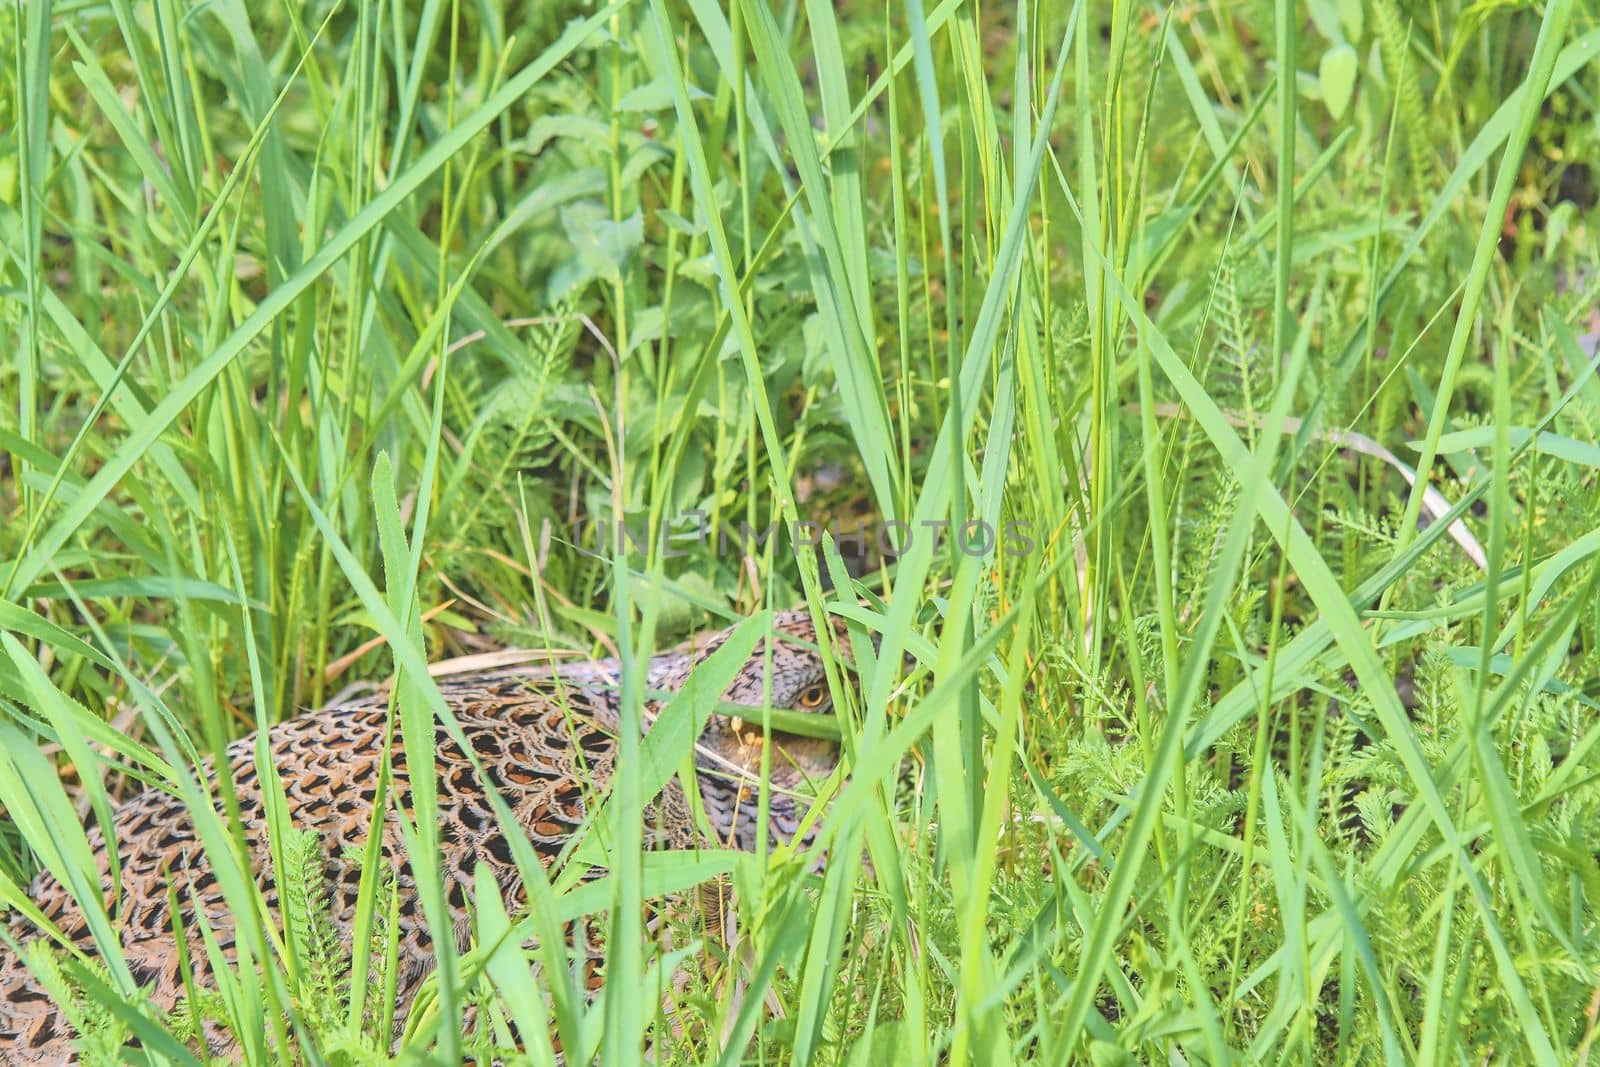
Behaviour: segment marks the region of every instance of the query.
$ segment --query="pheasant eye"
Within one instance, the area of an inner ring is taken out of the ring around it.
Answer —
[[[799,706],[807,710],[813,710],[823,705],[829,695],[829,691],[826,685],[818,684],[809,687],[802,691],[799,698]]]

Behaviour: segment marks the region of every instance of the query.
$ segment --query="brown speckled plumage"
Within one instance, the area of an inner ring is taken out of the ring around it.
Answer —
[[[618,696],[616,663],[603,662],[465,676],[441,681],[441,690],[477,757],[548,868],[609,783],[617,752]],[[204,981],[208,971],[194,910],[202,910],[230,963],[234,960],[234,929],[224,897],[179,797],[151,788],[115,809],[114,834],[121,867],[121,912],[113,916],[132,972],[159,1009],[171,1009],[185,994],[168,895],[175,889],[194,974]],[[269,746],[297,828],[319,834],[333,927],[348,950],[387,726],[387,700],[377,697],[335,706],[280,724],[269,732]],[[508,903],[523,900],[521,879],[480,780],[459,746],[439,727],[434,745],[443,871],[459,947],[467,947],[466,904],[476,865],[488,866]],[[721,845],[755,848],[760,737],[726,718],[713,716],[695,747],[702,803]],[[398,916],[398,1022],[433,965],[433,953],[394,810],[412,806],[405,753],[397,727],[393,739],[394,781],[385,810],[381,851],[394,879]],[[67,1063],[72,1055],[69,1028],[24,963],[0,946],[0,1063]],[[832,710],[810,616],[797,611],[775,615],[775,629],[786,638],[772,642],[771,698],[773,707],[822,713]],[[834,770],[839,752],[831,742],[783,735],[771,760],[770,838],[788,842],[810,805],[805,796]],[[279,897],[269,858],[266,814],[254,762],[253,735],[227,749],[253,870],[275,923]],[[655,848],[692,847],[698,840],[687,799],[674,778],[647,811],[647,844]],[[92,956],[96,950],[87,923],[67,890],[44,872],[31,884],[31,898],[76,945]],[[729,634],[726,630],[653,659],[646,683],[651,692],[676,691]],[[763,650],[762,642],[724,695],[731,703],[759,707],[763,692]],[[100,829],[89,830],[109,899],[108,864]],[[11,934],[20,941],[38,936],[27,923],[13,919]],[[230,1036],[208,1031],[212,1052],[226,1052]],[[591,948],[587,977],[591,987],[598,981],[598,950]],[[848,648],[842,625],[837,623],[837,646]]]

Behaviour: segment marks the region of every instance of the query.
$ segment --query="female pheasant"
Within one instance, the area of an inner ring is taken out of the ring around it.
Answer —
[[[444,879],[459,948],[466,949],[469,929],[466,907],[478,865],[492,871],[505,901],[522,900],[522,881],[485,789],[496,788],[547,867],[562,851],[611,780],[617,756],[620,665],[609,660],[458,677],[440,682],[442,692],[483,770],[483,782],[460,746],[441,727],[436,736],[435,769]],[[176,900],[192,975],[208,980],[198,909],[230,964],[235,960],[234,926],[217,877],[210,868],[183,802],[165,791],[150,788],[115,809],[113,832],[121,869],[122,908],[115,917],[125,958],[157,1009],[170,1010],[185,996],[185,977],[169,901]],[[319,835],[331,921],[346,951],[350,948],[362,871],[360,857],[369,835],[388,723],[387,700],[377,697],[334,706],[272,727],[267,738],[295,827]],[[721,846],[754,850],[761,833],[757,812],[760,738],[714,714],[695,745],[700,799]],[[771,707],[827,715],[833,707],[810,614],[800,609],[774,615],[773,640],[762,639],[723,696],[729,704],[762,707],[769,645]],[[395,809],[410,810],[411,790],[404,749],[397,729],[392,741],[393,778],[382,821],[381,851],[393,877],[399,947],[394,1018],[401,1021],[435,961]],[[73,1057],[71,1030],[23,960],[0,949],[0,1064],[57,1064]],[[834,771],[840,754],[834,742],[780,733],[770,760],[769,840],[791,841],[810,805],[807,795]],[[226,750],[254,872],[273,921],[279,921],[279,893],[269,855],[266,808],[255,768],[253,735]],[[692,847],[701,839],[687,798],[674,778],[647,811],[647,843],[656,848]],[[652,659],[645,683],[651,693],[676,692],[733,631],[725,630]],[[31,897],[77,947],[94,956],[94,942],[85,918],[66,889],[44,872],[31,884]],[[97,826],[88,832],[109,901],[111,888],[106,842]],[[213,1053],[227,1053],[234,1037],[212,1028],[205,1035]],[[26,941],[39,935],[21,920],[12,920],[12,939]],[[590,986],[597,985],[598,949],[588,946]],[[835,620],[835,648],[849,653],[843,622]],[[660,707],[653,699],[645,704],[647,722]],[[206,779],[216,796],[214,768],[206,767]]]

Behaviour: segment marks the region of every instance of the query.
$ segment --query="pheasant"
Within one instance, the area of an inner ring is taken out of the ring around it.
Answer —
[[[548,869],[556,861],[609,783],[618,754],[620,667],[615,659],[441,679],[440,689],[481,767]],[[336,704],[270,728],[267,742],[296,828],[318,834],[328,911],[344,952],[350,947],[386,736],[392,734],[392,779],[382,821],[381,852],[392,879],[398,943],[394,1021],[401,1022],[435,959],[395,809],[412,805],[406,754],[382,696]],[[176,901],[191,974],[209,982],[197,907],[230,965],[235,961],[235,929],[218,878],[212,871],[182,799],[150,788],[116,807],[112,829],[120,864],[121,910],[114,918],[129,967],[156,1007],[168,1011],[184,999],[186,980],[169,901]],[[705,844],[755,851],[763,829],[757,823],[761,742],[735,718],[713,714],[694,747],[698,789],[716,841],[702,841],[689,800],[674,778],[645,812],[647,848],[679,848]],[[524,900],[518,869],[479,775],[461,746],[440,726],[434,744],[441,867],[459,949],[465,950],[470,932],[466,909],[480,864],[492,872],[505,901]],[[723,696],[728,704],[763,707],[769,643],[771,708],[823,715],[832,713],[831,697],[809,612],[798,610],[773,615],[773,640],[762,638]],[[0,947],[0,1063],[56,1064],[73,1057],[70,1028],[25,962]],[[835,770],[840,753],[834,741],[775,732],[769,764],[768,840],[792,842],[810,806],[809,794]],[[280,889],[270,864],[265,797],[256,773],[253,734],[226,749],[253,873],[273,921],[280,923]],[[644,684],[651,694],[676,692],[733,631],[725,630],[651,659]],[[86,919],[67,890],[45,871],[32,882],[30,897],[77,948],[94,957],[95,944]],[[87,831],[108,900],[111,888],[106,842],[98,825]],[[601,952],[585,934],[585,979],[590,992],[598,986]],[[211,1027],[204,1036],[212,1054],[227,1054],[237,1041],[231,1035]],[[21,942],[39,936],[23,920],[12,920],[12,939]],[[841,620],[833,620],[836,648],[848,655],[849,643]],[[643,706],[647,723],[662,704],[653,697]],[[216,771],[206,766],[205,779],[216,797]],[[809,845],[815,825],[800,837]]]

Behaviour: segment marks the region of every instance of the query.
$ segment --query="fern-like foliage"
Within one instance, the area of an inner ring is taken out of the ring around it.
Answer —
[[[342,946],[331,916],[320,837],[313,831],[292,831],[282,845],[286,873],[283,879],[283,929],[293,957],[299,962],[293,995],[303,1018],[315,1032],[331,1032],[343,1027],[349,998],[349,959]]]
[[[1208,382],[1214,397],[1225,407],[1235,407],[1253,418],[1261,398],[1270,388],[1271,361],[1265,356],[1271,342],[1262,335],[1260,313],[1269,306],[1270,282],[1258,259],[1251,255],[1230,251],[1222,260],[1216,271],[1212,315],[1216,328],[1215,369]],[[1247,427],[1242,433],[1252,437],[1254,431]]]
[[[1407,20],[1393,0],[1372,0],[1370,7],[1384,67],[1397,101],[1398,117],[1406,153],[1417,178],[1425,184],[1432,180],[1436,161],[1430,146],[1431,137],[1419,74],[1419,62],[1410,52],[1410,31]]]
[[[67,1024],[77,1036],[76,1045],[82,1063],[87,1067],[111,1066],[122,1063],[121,1052],[131,1032],[126,1022],[97,998],[86,993],[83,981],[73,977],[63,965],[62,958],[47,940],[40,938],[23,945],[23,956],[39,984],[53,1000]],[[103,988],[111,987],[110,973],[100,961],[91,961],[85,966]]]
[[[581,326],[569,303],[561,303],[525,329],[527,359],[505,373],[487,374],[480,368],[465,375],[464,388],[471,419],[443,502],[451,504],[450,528],[458,541],[469,543],[485,529],[515,531],[513,516],[519,507],[518,474],[539,472],[556,421],[552,395],[564,380]]]

